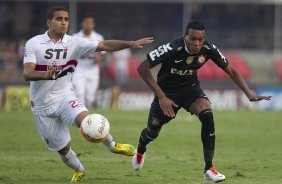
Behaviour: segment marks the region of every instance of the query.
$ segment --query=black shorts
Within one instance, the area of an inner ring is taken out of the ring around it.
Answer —
[[[166,93],[167,97],[174,101],[178,106],[179,107],[173,107],[175,114],[177,114],[177,113],[180,108],[184,108],[188,113],[191,105],[196,99],[200,98],[204,98],[208,100],[209,100],[199,85],[193,87],[188,90],[181,90],[181,88],[178,92],[170,93]],[[148,119],[148,127],[152,128],[153,129],[158,129],[164,124],[168,123],[168,122],[174,118],[172,118],[165,115],[160,107],[159,103],[159,99],[156,95],[155,97],[151,105],[151,106]]]

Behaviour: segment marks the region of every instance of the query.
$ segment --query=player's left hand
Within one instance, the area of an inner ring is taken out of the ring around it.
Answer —
[[[270,101],[272,97],[273,96],[251,96],[250,98],[249,96],[249,101],[252,101],[250,102],[265,100]]]
[[[142,46],[152,43],[154,41],[153,38],[154,37],[146,37],[148,38],[144,38],[134,41],[131,42],[131,48],[139,49],[144,47]]]

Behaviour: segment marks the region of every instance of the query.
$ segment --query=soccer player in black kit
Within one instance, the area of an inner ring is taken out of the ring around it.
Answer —
[[[201,131],[201,138],[203,146],[203,151],[205,164],[204,173],[204,179],[216,182],[225,181],[225,176],[216,171],[212,163],[215,147],[215,132],[213,114],[211,107],[210,101],[201,88],[197,76],[197,70],[201,68],[209,59],[226,72],[237,86],[243,91],[250,101],[271,100],[271,96],[256,96],[249,88],[246,82],[241,75],[228,61],[222,54],[215,45],[205,41],[205,27],[201,22],[193,21],[188,24],[185,35],[171,42],[158,47],[147,55],[147,59],[140,64],[137,70],[142,78],[155,94],[155,97],[151,105],[149,114],[147,127],[141,131],[137,153],[133,156],[132,163],[133,169],[140,170],[143,166],[147,144],[156,139],[163,125],[167,123],[174,118],[180,108],[184,108],[188,112],[197,116],[201,122],[202,126]],[[157,82],[153,77],[150,69],[159,64],[162,64],[157,76]]]

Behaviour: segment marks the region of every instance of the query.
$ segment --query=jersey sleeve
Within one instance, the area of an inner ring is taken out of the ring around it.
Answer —
[[[95,52],[98,46],[99,42],[100,41],[95,40],[91,40],[84,38],[80,38],[76,37],[75,39],[77,39],[76,42],[78,44],[79,48],[79,55],[81,56],[86,54],[93,53]]]
[[[37,63],[36,54],[36,48],[37,48],[34,42],[35,41],[29,40],[28,40],[25,45],[24,56],[23,62],[24,64],[27,63],[31,62],[32,63]]]
[[[210,55],[210,59],[218,66],[223,69],[225,69],[228,65],[229,63],[225,56],[224,56],[216,46],[212,44],[211,47],[210,51],[211,51]]]
[[[168,62],[174,56],[175,52],[175,50],[173,46],[173,43],[169,43],[162,45],[156,48],[147,54],[147,60],[149,61],[150,65],[151,68],[159,64],[164,62]]]

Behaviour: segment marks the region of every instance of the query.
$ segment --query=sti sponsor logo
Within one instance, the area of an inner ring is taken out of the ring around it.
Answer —
[[[159,57],[170,50],[172,50],[171,45],[170,47],[169,43],[165,45],[163,45],[154,50],[149,53],[149,57],[150,56],[152,61],[153,61],[157,58],[155,57]]]
[[[47,49],[45,52],[44,58],[47,59],[58,59],[63,58],[61,59],[66,59],[67,54],[67,50],[66,48],[64,49]]]

